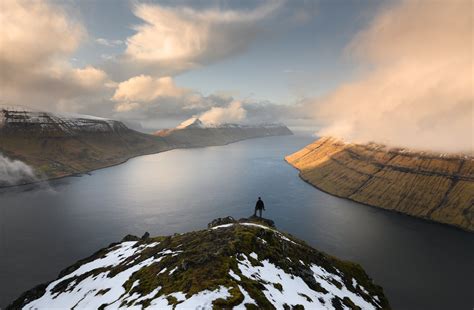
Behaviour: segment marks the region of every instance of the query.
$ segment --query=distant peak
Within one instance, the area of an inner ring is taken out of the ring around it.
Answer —
[[[203,128],[205,127],[201,120],[199,118],[193,117],[194,118],[190,118],[183,122],[175,128],[178,128],[176,129],[193,128]]]

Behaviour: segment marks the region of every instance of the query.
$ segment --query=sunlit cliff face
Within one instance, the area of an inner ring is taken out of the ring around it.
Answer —
[[[440,151],[473,153],[473,126],[474,122],[473,107],[474,100],[473,69],[473,18],[472,1],[404,1],[381,11],[368,28],[357,35],[348,47],[348,52],[365,66],[365,71],[355,80],[342,85],[333,92],[313,103],[317,119],[325,125],[317,134],[335,136],[358,142],[376,141],[391,145]]]

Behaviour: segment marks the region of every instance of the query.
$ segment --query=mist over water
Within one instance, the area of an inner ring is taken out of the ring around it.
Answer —
[[[38,284],[56,278],[60,270],[129,234],[142,235],[146,230],[152,235],[166,235],[206,228],[211,219],[230,215],[237,218],[251,215],[257,197],[261,196],[265,202],[265,216],[274,220],[278,228],[304,240],[316,248],[341,258],[360,263],[375,282],[383,287],[394,309],[462,309],[472,307],[472,296],[469,273],[472,269],[474,238],[471,234],[449,227],[369,207],[334,197],[319,191],[300,179],[297,171],[285,162],[283,158],[313,141],[314,137],[298,135],[255,139],[218,147],[177,150],[135,158],[122,165],[95,171],[90,176],[72,177],[50,182],[50,188],[38,189],[35,185],[0,190],[0,306],[3,307],[24,291]]]

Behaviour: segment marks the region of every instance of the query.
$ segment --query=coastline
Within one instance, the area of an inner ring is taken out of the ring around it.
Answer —
[[[137,155],[130,156],[126,158],[115,163],[109,165],[107,164],[96,168],[74,173],[67,174],[60,176],[53,177],[12,185],[0,186],[0,190],[5,189],[12,188],[16,188],[29,185],[40,184],[69,177],[80,177],[84,175],[89,174],[92,172],[104,169],[109,168],[123,164],[134,158],[149,155],[157,154],[173,150],[180,149],[184,149],[203,148],[217,146],[223,146],[247,140],[263,138],[267,137],[284,136],[279,134],[273,134],[275,135],[270,135],[254,137],[250,138],[244,138],[220,144],[207,145],[197,146],[182,146],[172,147],[168,149],[159,150],[157,151],[147,152]],[[294,135],[292,133],[286,135]]]
[[[285,162],[287,163],[299,172],[298,175],[300,179],[309,185],[316,189],[329,195],[350,201],[380,210],[401,215],[420,220],[434,224],[441,225],[445,227],[448,227],[472,234],[474,231],[471,231],[461,226],[445,223],[422,217],[410,215],[406,213],[395,210],[390,209],[386,209],[378,206],[354,200],[348,197],[343,196],[331,193],[310,182],[310,181],[302,177],[301,170],[292,164],[285,158]]]

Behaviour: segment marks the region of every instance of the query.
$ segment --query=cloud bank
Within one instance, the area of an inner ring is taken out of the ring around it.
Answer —
[[[82,68],[75,68],[69,63],[68,59],[87,35],[85,30],[81,23],[70,16],[61,8],[42,1],[22,1],[6,0],[2,2],[0,13],[0,82],[2,90],[0,94],[0,102],[11,104],[27,104],[38,108],[55,109],[75,98],[87,98],[91,96],[96,96],[107,88],[108,76],[103,70],[89,66]]]
[[[36,177],[32,168],[24,163],[18,160],[11,160],[0,153],[0,185],[13,185],[18,184],[22,182],[35,180]]]
[[[366,67],[366,72],[361,74],[357,80],[344,84],[324,98],[313,102],[316,119],[325,125],[317,134],[338,136],[352,141],[364,142],[373,141],[386,143],[390,145],[440,151],[473,153],[474,96],[473,92],[473,17],[472,2],[468,0],[438,1],[406,0],[388,8],[384,8],[366,29],[357,35],[348,47],[348,52]]]
[[[190,7],[183,6],[171,7],[155,4],[149,4],[143,3],[135,5],[134,14],[144,22],[135,26],[136,33],[126,39],[125,61],[145,72],[164,74],[168,75],[193,68],[197,66],[210,63],[240,52],[246,49],[260,31],[259,23],[271,16],[282,6],[283,1],[267,1],[252,10],[225,10],[218,8],[196,10]]]
[[[228,123],[239,123],[243,121],[247,117],[247,112],[242,105],[241,101],[232,101],[228,106],[224,107],[213,107],[209,110],[200,115],[199,118],[204,124],[211,125],[216,125]]]

